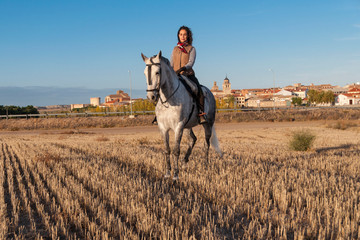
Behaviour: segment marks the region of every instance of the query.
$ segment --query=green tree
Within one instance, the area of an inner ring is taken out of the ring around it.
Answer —
[[[318,94],[318,91],[317,91],[313,89],[309,90],[307,94],[308,98],[308,102],[309,104],[316,103],[317,98]]]
[[[221,104],[219,99],[217,98],[215,99],[216,103],[216,108],[219,109],[221,108]]]
[[[235,99],[233,95],[226,95],[228,96],[224,97],[224,106],[222,107],[227,108],[234,108],[234,103]]]
[[[335,100],[335,96],[333,92],[331,91],[319,91],[312,89],[313,90],[309,90],[307,96],[308,94],[308,101],[310,104],[314,103],[318,104],[323,103],[334,103]]]
[[[301,106],[302,104],[302,98],[300,97],[293,97],[292,100],[292,104],[295,106]]]
[[[335,94],[331,91],[326,91],[324,94],[324,101],[325,103],[329,103],[333,104],[335,101]]]

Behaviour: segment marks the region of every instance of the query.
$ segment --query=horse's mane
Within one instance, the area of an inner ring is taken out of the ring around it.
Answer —
[[[170,61],[166,58],[162,56],[161,59],[163,61],[169,66],[170,66]]]

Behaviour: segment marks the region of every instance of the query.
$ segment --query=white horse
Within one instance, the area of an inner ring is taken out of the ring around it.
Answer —
[[[192,94],[191,95],[170,65],[169,60],[161,56],[161,50],[158,55],[148,58],[142,54],[141,55],[146,65],[144,72],[147,80],[147,98],[151,101],[156,102],[155,114],[157,118],[158,126],[165,143],[165,150],[166,170],[165,177],[170,177],[171,171],[170,155],[169,136],[169,130],[173,130],[175,135],[175,144],[173,149],[174,167],[174,172],[173,179],[177,181],[179,172],[178,161],[180,153],[180,145],[183,134],[187,136],[189,140],[189,146],[183,160],[187,164],[190,155],[197,139],[192,129],[199,124],[198,117],[198,109]],[[202,90],[205,98],[204,111],[206,113],[207,123],[203,124],[205,132],[205,150],[206,160],[208,160],[210,142],[217,152],[221,157],[222,155],[214,127],[216,108],[216,103],[213,95],[208,88],[202,86]],[[196,92],[197,90],[196,85],[191,83],[187,78],[187,81]]]

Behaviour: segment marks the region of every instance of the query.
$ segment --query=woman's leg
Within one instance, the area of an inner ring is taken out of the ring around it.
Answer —
[[[188,78],[196,84],[198,88],[198,92],[196,101],[199,109],[200,124],[205,123],[207,122],[205,116],[206,115],[204,111],[204,97],[203,93],[201,89],[201,86],[198,80],[195,76],[196,75],[188,75]]]

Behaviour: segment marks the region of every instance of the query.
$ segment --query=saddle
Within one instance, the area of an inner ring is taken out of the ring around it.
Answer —
[[[197,99],[198,94],[198,90],[199,90],[196,84],[192,82],[189,78],[183,75],[179,75],[179,79],[183,84],[188,92],[191,94],[194,99]]]

